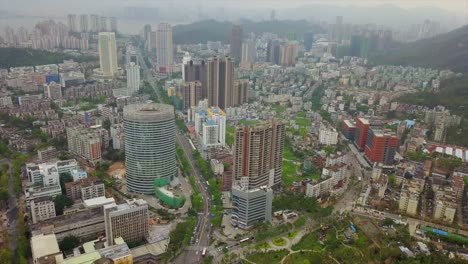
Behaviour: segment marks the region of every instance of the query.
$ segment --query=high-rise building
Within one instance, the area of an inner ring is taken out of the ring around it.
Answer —
[[[251,126],[240,126],[236,127],[233,149],[234,162],[233,163],[233,181],[240,181],[243,186],[247,188],[252,189],[264,186],[270,187],[277,186],[281,183],[283,150],[284,148],[285,126],[281,121],[275,120]]]
[[[99,48],[100,68],[102,72],[105,76],[115,76],[118,72],[117,68],[118,64],[117,57],[117,49],[115,36],[115,32],[99,32],[99,38],[98,42]]]
[[[241,57],[242,49],[243,31],[242,26],[238,25],[233,25],[231,32],[230,39],[230,56],[235,59],[235,60],[240,61]]]
[[[77,32],[77,26],[76,15],[74,14],[68,14],[67,19],[68,24],[68,28],[70,32]]]
[[[184,80],[187,82],[199,81],[201,84],[202,95],[201,96],[202,99],[207,99],[208,97],[208,90],[207,86],[208,84],[207,80],[208,76],[208,67],[204,60],[203,62],[202,60],[200,64],[193,64],[195,63],[191,60],[185,65],[184,66]]]
[[[187,52],[185,52],[182,60],[181,70],[182,74],[182,78],[184,81],[188,81],[185,78],[185,65],[189,64],[191,60],[191,57],[189,53]]]
[[[273,64],[279,65],[280,51],[280,44],[278,40],[270,40],[267,45],[267,49],[266,60],[268,62],[275,63]]]
[[[233,97],[234,67],[234,63],[230,57],[223,58],[213,57],[208,63],[207,95],[209,106],[217,106],[224,109],[233,105],[232,101]]]
[[[282,160],[284,144],[285,128],[284,124],[277,120],[272,121],[252,126],[236,126],[233,150],[234,162],[233,167],[232,210],[231,224],[243,229],[247,229],[257,222],[262,221],[270,221],[271,217],[273,193],[271,187],[278,186],[281,182],[282,166]]]
[[[67,133],[68,147],[70,152],[92,163],[100,161],[102,156],[102,151],[103,146],[108,145],[108,138],[107,131],[101,127],[92,127],[88,128],[81,126],[71,127],[67,128]]]
[[[389,130],[382,130],[373,128],[369,128],[366,139],[365,152],[366,157],[370,162],[375,163],[373,162],[381,163],[385,165],[392,165],[395,163],[394,158],[396,151],[398,147],[398,138],[395,133]]]
[[[279,57],[279,64],[283,66],[294,66],[296,62],[297,48],[297,44],[295,43],[289,43],[280,46]]]
[[[116,205],[115,203],[104,205],[104,215],[105,223],[106,241],[109,246],[114,245],[114,238],[122,237],[125,242],[138,242],[146,239],[148,235],[149,221],[148,204],[142,199],[133,199],[127,200],[124,203]]]
[[[46,220],[52,218],[56,216],[55,207],[53,199],[49,196],[44,196],[46,197],[40,197],[31,201],[30,204],[32,218],[33,224],[36,224],[37,222]]]
[[[147,50],[152,53],[155,54],[156,54],[157,48],[157,32],[153,31],[152,31],[150,32],[149,33],[149,38],[147,42]]]
[[[175,118],[173,106],[162,104],[135,104],[125,106],[123,115],[125,139],[127,186],[128,190],[132,192],[150,194],[154,193],[154,179],[161,178],[166,178],[169,182],[176,176],[177,172],[175,149]]]
[[[313,32],[308,32],[304,34],[304,48],[306,52],[310,51],[311,50],[314,38],[314,36]]]
[[[206,102],[201,102],[197,107],[193,107],[192,110],[194,113],[195,133],[197,137],[199,137],[202,144],[202,149],[206,150],[210,148],[225,147],[226,121],[226,115],[223,110],[218,107],[204,107],[207,105]]]
[[[134,93],[138,91],[140,84],[140,66],[134,63],[135,62],[131,62],[126,66],[127,76],[127,89],[129,94],[127,95],[131,96]]]
[[[173,49],[172,28],[169,23],[159,23],[157,30],[157,35],[156,39],[157,43],[157,47],[156,51],[158,70],[160,72],[172,72],[173,62]]]
[[[137,65],[139,65],[139,57],[137,51],[135,47],[131,45],[128,45],[127,47],[126,45],[125,62],[127,64],[134,63]]]
[[[149,24],[145,24],[143,30],[143,37],[145,41],[148,41],[149,40],[149,36],[151,31],[151,25]]]
[[[184,109],[186,110],[194,106],[198,105],[198,101],[202,100],[202,89],[201,82],[199,81],[193,81],[189,82],[185,82],[183,90],[183,95]]]
[[[273,10],[271,10],[270,17],[271,22],[272,21],[276,20],[276,12],[273,8]]]
[[[117,21],[116,17],[109,17],[110,31],[115,32],[117,32]]]
[[[100,26],[99,28],[100,22],[100,20],[99,15],[95,15],[93,14],[91,15],[90,16],[90,32],[99,32],[100,30]]]
[[[88,16],[87,14],[81,14],[80,17],[80,32],[87,32],[89,31],[89,27]]]
[[[104,32],[108,31],[107,21],[107,17],[101,16],[99,20],[99,30],[102,32]]]
[[[232,106],[243,105],[241,104],[248,103],[248,92],[250,84],[249,80],[245,79],[239,79],[234,81],[233,90],[232,102]]]
[[[240,65],[242,68],[249,69],[251,68],[253,63],[255,62],[256,52],[255,42],[252,40],[245,40],[242,44],[242,52]]]
[[[369,130],[370,124],[369,120],[365,118],[360,118],[358,117],[354,120],[356,121],[355,128],[354,144],[358,149],[359,150],[364,150],[366,142],[367,136]]]

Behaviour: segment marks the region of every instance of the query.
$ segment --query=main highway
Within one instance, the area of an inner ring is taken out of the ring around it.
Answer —
[[[212,203],[208,188],[206,181],[196,164],[193,154],[193,150],[186,136],[175,131],[177,142],[182,149],[189,162],[193,175],[195,178],[195,183],[203,199],[203,209],[198,215],[196,228],[195,228],[190,246],[184,249],[182,253],[173,261],[173,263],[184,264],[189,264],[200,263],[203,257],[202,252],[204,248],[208,248],[211,235],[211,222],[210,220]],[[138,52],[140,64],[142,68],[146,79],[152,86],[155,89],[159,102],[161,97],[158,88],[151,71],[146,64],[140,51]]]

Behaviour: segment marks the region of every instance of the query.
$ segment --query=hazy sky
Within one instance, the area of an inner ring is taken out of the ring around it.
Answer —
[[[297,7],[303,5],[317,4],[330,5],[345,5],[368,6],[387,4],[392,4],[397,5],[403,8],[426,7],[430,6],[461,13],[465,13],[467,2],[466,0],[286,0],[192,0],[0,0],[0,10],[8,10],[21,11],[22,13],[33,14],[44,12],[48,13],[61,11],[66,12],[71,12],[75,9],[90,9],[94,7],[100,8],[105,7],[144,6],[152,6],[177,4],[184,3],[191,4],[200,3],[204,5],[218,6],[223,5],[227,7],[232,6],[249,5],[253,7],[274,8],[280,9],[282,8]]]

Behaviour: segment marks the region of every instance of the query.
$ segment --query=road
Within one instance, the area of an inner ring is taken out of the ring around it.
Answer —
[[[199,213],[196,229],[194,233],[191,246],[183,251],[174,261],[174,263],[187,264],[196,263],[200,263],[202,259],[202,255],[201,253],[204,248],[209,246],[211,231],[211,224],[210,219],[212,203],[208,188],[205,183],[206,182],[195,162],[193,155],[192,149],[186,137],[180,134],[175,131],[177,143],[182,147],[184,154],[187,158],[192,169],[193,175],[195,178],[195,182],[203,198],[203,208],[202,213]],[[159,101],[161,97],[157,88],[157,84],[154,79],[151,71],[147,66],[140,51],[138,54],[141,68],[142,67],[145,79],[153,86]]]
[[[9,195],[7,215],[8,222],[9,226],[8,225],[9,241],[9,247],[13,255],[13,263],[15,264],[17,259],[16,252],[18,236],[17,228],[18,206],[18,200],[13,186],[14,182],[14,178],[12,170],[12,164],[10,159],[3,159],[0,163],[3,164],[7,163],[9,166],[9,182],[8,191]]]

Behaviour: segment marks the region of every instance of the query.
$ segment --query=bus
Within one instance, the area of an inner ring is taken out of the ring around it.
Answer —
[[[203,258],[206,254],[206,252],[207,248],[205,247],[204,246],[202,253]]]
[[[238,242],[241,243],[248,241],[250,238],[248,237],[243,239],[242,239]]]
[[[188,139],[189,142],[193,150],[197,150],[196,149],[191,139]]]

